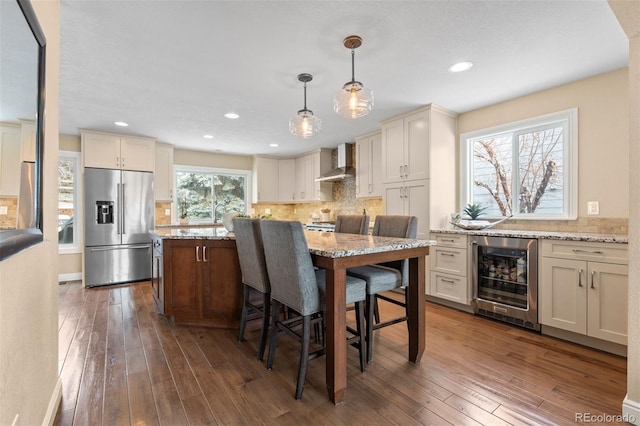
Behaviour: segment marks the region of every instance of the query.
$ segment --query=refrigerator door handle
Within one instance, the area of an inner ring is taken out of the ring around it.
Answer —
[[[118,209],[116,213],[117,217],[117,234],[121,235],[121,226],[122,212],[123,210],[121,204],[121,196],[120,183],[116,184],[117,195],[117,199],[116,197],[118,208]]]
[[[121,193],[121,213],[122,211],[121,217],[122,223],[121,230],[121,234],[125,234],[125,225],[126,227],[125,220],[125,214],[126,210],[125,201],[125,185],[123,182],[121,185],[122,188]]]
[[[91,252],[95,252],[110,251],[128,249],[133,249],[148,250],[150,249],[150,245],[136,246],[130,245],[132,246],[126,245],[117,245],[119,246],[97,247],[90,247],[89,250]]]

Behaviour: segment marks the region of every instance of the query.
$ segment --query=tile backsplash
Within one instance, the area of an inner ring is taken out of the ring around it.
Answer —
[[[329,220],[334,221],[338,214],[362,214],[365,210],[373,222],[375,216],[382,214],[382,198],[360,199],[356,199],[355,194],[355,178],[348,178],[333,183],[333,201],[292,204],[252,204],[255,214],[265,214],[265,209],[269,209],[272,215],[275,219],[286,220],[298,220],[304,223],[311,222],[313,216],[321,217],[321,209],[330,209]]]
[[[12,196],[0,196],[0,206],[7,207],[7,214],[3,215],[0,215],[0,229],[15,229],[17,224],[18,197]]]
[[[541,231],[573,232],[582,233],[611,234],[628,234],[628,218],[621,218],[581,217],[576,220],[550,220],[542,221],[520,220],[508,220],[495,226],[495,229]]]

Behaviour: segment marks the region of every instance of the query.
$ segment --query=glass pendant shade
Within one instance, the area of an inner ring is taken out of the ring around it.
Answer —
[[[321,121],[318,117],[314,116],[312,111],[304,109],[297,112],[298,113],[289,120],[289,129],[291,133],[304,139],[307,139],[318,134],[321,129]]]
[[[334,98],[334,111],[341,116],[346,118],[355,119],[365,116],[372,110],[374,103],[374,99],[373,92],[369,89],[363,87],[361,83],[357,82],[349,82],[344,85],[343,89],[338,92]]]
[[[304,105],[303,109],[299,110],[296,115],[289,120],[289,129],[291,133],[304,139],[307,139],[318,134],[321,129],[321,120],[313,114],[311,110],[307,109],[306,100],[306,93],[307,83],[311,81],[313,77],[310,74],[304,73],[298,75],[298,80],[304,83]]]
[[[338,92],[334,98],[334,111],[341,116],[350,119],[356,119],[366,115],[372,110],[374,103],[374,99],[373,92],[369,89],[365,88],[361,82],[355,80],[355,50],[362,45],[362,38],[356,35],[352,35],[345,38],[343,42],[344,46],[351,50],[352,77],[350,81],[344,84],[342,89]]]

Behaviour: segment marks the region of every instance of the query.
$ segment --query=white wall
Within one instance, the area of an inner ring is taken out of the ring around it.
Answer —
[[[219,168],[234,169],[251,170],[253,165],[253,161],[251,156],[247,156],[223,154],[178,149],[174,149],[174,164],[179,165],[185,165],[205,167]]]
[[[0,262],[0,425],[11,425],[18,414],[16,425],[37,425],[53,419],[61,391],[58,375],[58,304],[58,283],[57,214],[58,103],[60,11],[59,0],[31,0],[47,39],[46,98],[44,152],[44,241]]]
[[[578,217],[587,217],[586,205],[588,201],[600,201],[600,218],[627,218],[629,214],[629,166],[628,162],[629,148],[628,75],[628,70],[624,68],[535,93],[459,115],[458,120],[458,135],[472,131],[572,108],[577,107],[579,124]]]
[[[640,329],[638,325],[640,321],[640,307],[638,303],[640,299],[640,193],[638,189],[640,185],[640,0],[609,0],[609,4],[629,39],[629,63],[628,68],[629,80],[629,140],[628,163],[630,168],[629,185],[630,189],[629,196],[630,207],[629,224],[629,293],[628,316],[628,348],[627,371],[627,393],[623,405],[623,413],[633,424],[640,424]]]

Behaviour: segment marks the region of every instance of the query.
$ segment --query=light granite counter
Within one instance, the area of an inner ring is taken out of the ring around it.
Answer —
[[[189,228],[162,227],[149,232],[153,235],[162,239],[203,239],[226,240],[235,240],[235,236],[233,232],[229,232],[223,227],[187,227]]]
[[[453,234],[474,235],[492,237],[504,237],[529,238],[559,240],[593,242],[628,244],[628,236],[620,234],[605,234],[579,233],[544,231],[509,230],[501,229],[473,230],[466,230],[455,228],[448,228],[446,229],[432,229],[431,233],[446,233]]]
[[[376,237],[351,234],[311,231],[304,231],[311,254],[334,258],[343,257],[413,248],[435,246],[436,242],[432,240],[419,240],[384,237]],[[207,227],[169,228],[164,227],[151,231],[152,236],[163,239],[169,239],[173,240],[186,239],[231,240],[235,240],[235,234],[222,227]]]
[[[305,233],[310,253],[319,256],[333,258],[337,258],[392,251],[417,248],[428,247],[436,245],[436,241],[385,237],[375,237],[368,235],[309,231],[305,231]]]

